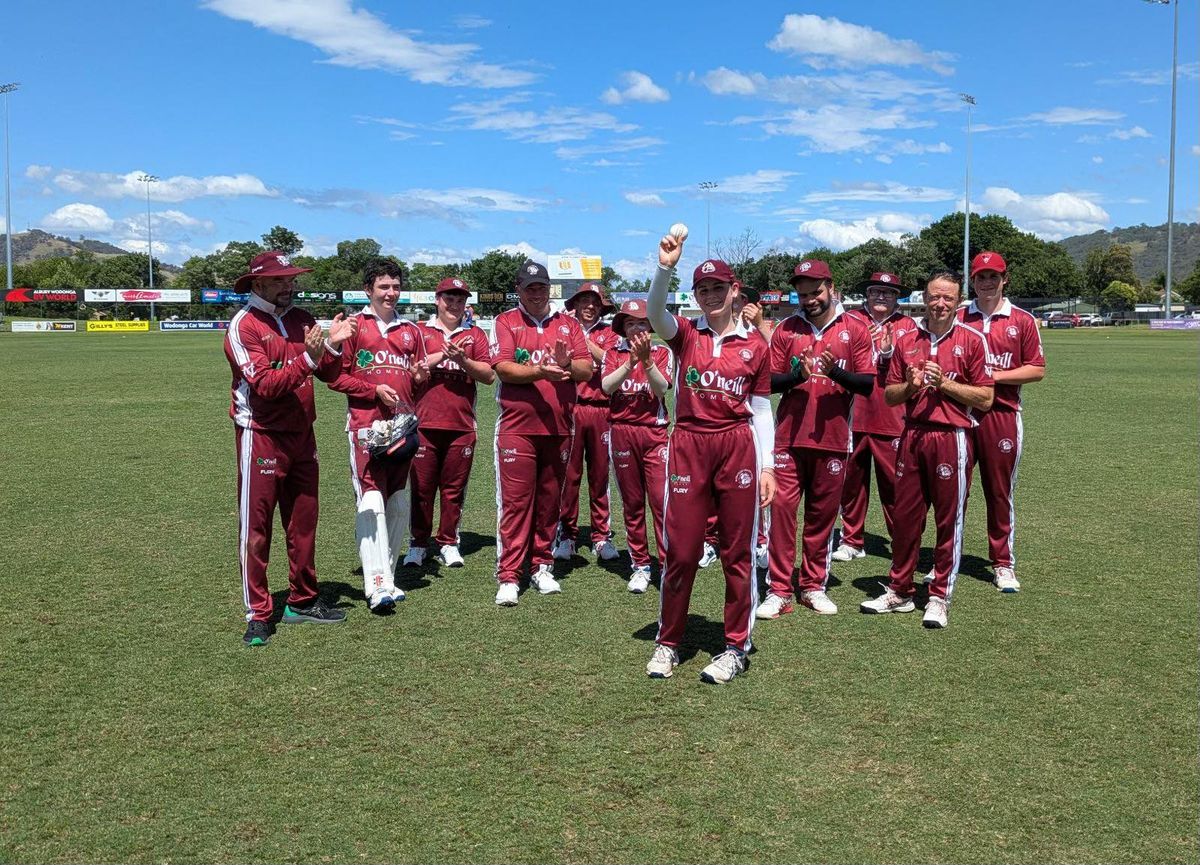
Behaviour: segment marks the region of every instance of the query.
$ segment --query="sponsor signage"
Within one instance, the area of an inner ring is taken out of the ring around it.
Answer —
[[[479,300],[478,302],[485,303],[501,303],[507,301],[507,296],[505,292],[482,292],[478,294]]]
[[[76,321],[12,321],[11,326],[12,332],[74,332],[76,328]]]
[[[203,289],[201,292],[201,304],[222,304],[241,303],[245,301],[247,295],[225,289]]]
[[[1185,319],[1181,320],[1175,319],[1171,320],[1151,319],[1149,323],[1151,330],[1200,330],[1200,319]]]
[[[549,257],[547,264],[548,274],[552,280],[582,280],[599,281],[602,277],[602,260],[600,256],[575,255],[558,255]]]
[[[1069,329],[1074,327],[1073,321],[1069,319],[1056,319],[1048,322],[1047,325],[1050,329]]]
[[[766,304],[778,304],[781,302],[782,296],[781,292],[777,291],[765,291],[760,294],[760,302]]]
[[[645,302],[648,298],[647,293],[629,292],[615,292],[611,295],[614,302],[619,305],[629,301],[636,300]]]
[[[177,289],[84,289],[85,301],[89,303],[191,303],[191,290]]]
[[[324,292],[302,291],[293,293],[293,300],[301,303],[336,302],[340,301],[340,292]]]
[[[36,302],[76,302],[78,295],[74,289],[38,289],[22,287],[12,289],[5,294],[5,301],[17,303]]]
[[[159,330],[163,332],[177,331],[207,331],[228,330],[229,321],[205,320],[189,320],[187,321],[159,321]]]
[[[149,332],[149,321],[119,321],[99,320],[99,321],[86,321],[86,332]]]
[[[359,290],[347,290],[342,293],[343,301],[347,304],[367,304],[368,300],[365,291]]]

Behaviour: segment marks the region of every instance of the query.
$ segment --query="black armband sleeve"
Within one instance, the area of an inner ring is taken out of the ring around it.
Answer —
[[[806,377],[802,366],[797,368],[787,373],[772,373],[770,379],[771,393],[784,393],[804,381]]]
[[[828,374],[833,381],[853,394],[866,397],[873,391],[875,380],[875,375],[870,373],[854,373],[846,371],[841,366],[833,365]]]

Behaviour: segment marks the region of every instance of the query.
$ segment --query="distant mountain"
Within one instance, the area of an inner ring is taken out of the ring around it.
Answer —
[[[1158,226],[1141,225],[1100,231],[1064,239],[1059,242],[1082,269],[1089,250],[1096,248],[1106,248],[1115,243],[1125,244],[1131,247],[1135,273],[1144,281],[1150,280],[1160,271],[1165,271],[1167,228],[1165,223]],[[1200,257],[1200,223],[1177,223],[1175,225],[1173,240],[1173,282],[1180,282],[1191,273]]]
[[[128,254],[128,251],[104,242],[83,238],[76,240],[50,234],[37,229],[32,229],[28,231],[12,234],[12,254],[14,264],[22,264],[37,260],[51,258],[70,257],[79,252],[90,252],[99,257]],[[0,245],[3,245],[4,235],[0,232]]]

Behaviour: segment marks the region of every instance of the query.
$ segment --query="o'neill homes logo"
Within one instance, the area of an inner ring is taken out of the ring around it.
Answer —
[[[360,349],[355,355],[355,364],[358,369],[370,372],[381,372],[386,369],[395,369],[408,370],[412,366],[408,355],[398,355],[382,349],[374,352],[367,349]]]
[[[703,393],[725,394],[731,396],[744,396],[746,392],[746,376],[726,377],[714,370],[708,370],[701,372],[694,366],[689,366],[685,375],[685,382],[690,389]]]
[[[515,359],[517,363],[525,364],[530,362],[531,354],[528,349],[522,348],[518,348],[515,352]]]

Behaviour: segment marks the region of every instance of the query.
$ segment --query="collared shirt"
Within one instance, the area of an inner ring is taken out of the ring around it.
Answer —
[[[385,384],[393,388],[401,400],[401,406],[416,406],[413,378],[415,367],[426,355],[422,333],[418,324],[397,315],[389,322],[385,322],[368,307],[357,315],[358,323],[357,333],[343,344],[341,374],[329,385],[333,389],[348,396],[347,430],[355,430],[370,426],[376,420],[388,419],[396,413],[383,405],[376,396],[376,386]]]
[[[705,316],[692,320],[676,316],[677,332],[667,343],[677,359],[675,382],[676,427],[693,432],[709,433],[724,432],[749,423],[752,413],[749,403],[751,395],[768,397],[770,392],[770,348],[757,329],[747,329],[739,319],[730,334],[718,335],[712,330]]]
[[[464,431],[476,429],[475,406],[477,383],[456,361],[446,359],[430,370],[430,377],[418,394],[417,413],[422,428]],[[489,349],[487,337],[483,330],[464,321],[452,331],[448,331],[435,315],[420,326],[426,356],[442,352],[450,341],[461,347],[469,360],[489,364]]]
[[[847,454],[851,446],[851,416],[854,404],[854,395],[835,382],[819,363],[809,377],[785,393],[777,409],[776,447],[800,447]],[[836,365],[851,373],[874,373],[871,336],[862,319],[847,314],[839,303],[825,327],[819,327],[800,312],[783,320],[773,333],[771,344],[771,372],[786,375],[801,366],[807,357],[818,358],[829,349]]]
[[[888,385],[906,382],[909,367],[919,367],[930,360],[938,364],[946,379],[973,386],[994,386],[994,381],[987,360],[987,345],[983,335],[955,320],[947,332],[938,338],[927,329],[923,319],[916,322],[917,326],[896,343],[886,381]],[[931,386],[925,386],[905,403],[906,426],[917,426],[953,428],[972,428],[978,425],[977,412]]]
[[[596,362],[593,356],[594,373],[589,380],[578,384],[578,396],[581,403],[597,405],[609,405],[609,395],[604,394],[601,384],[603,376],[602,371],[603,361]],[[606,352],[615,346],[621,337],[607,324],[599,320],[590,327],[583,327],[585,337]]]
[[[534,318],[522,306],[518,306],[496,316],[490,349],[490,362],[493,368],[505,361],[529,366],[553,362],[555,343],[561,339],[566,342],[572,360],[591,360],[582,328],[577,320],[560,312],[552,311],[543,319]],[[496,426],[500,432],[529,435],[567,435],[573,431],[573,413],[577,398],[576,383],[569,379],[556,382],[540,380],[526,384],[505,383],[497,379],[495,392],[499,413]]]
[[[615,346],[607,351],[602,366],[602,377],[606,377],[628,361],[632,361],[632,368],[617,390],[610,396],[609,411],[609,422],[645,426],[665,426],[669,420],[665,403],[651,389],[646,371],[631,354],[629,341],[622,337]],[[654,343],[650,350],[650,360],[669,383],[673,376],[672,352],[665,346]]]
[[[958,321],[984,334],[989,350],[989,365],[998,370],[1009,370],[1025,365],[1045,367],[1045,360],[1038,322],[1032,314],[1012,304],[1008,298],[1004,298],[993,314],[987,315],[972,301],[969,307],[958,309]],[[995,387],[995,397],[992,410],[1021,411],[1021,385],[997,383]]]
[[[899,339],[916,327],[914,319],[896,310],[881,322],[877,322],[867,311],[859,309],[848,311],[847,315],[863,321],[872,337],[872,357],[876,370],[875,386],[868,396],[855,395],[851,427],[854,432],[897,438],[903,430],[905,410],[903,406],[888,406],[884,395],[887,375],[894,346]],[[884,354],[879,347],[885,326],[891,324],[893,349]]]

